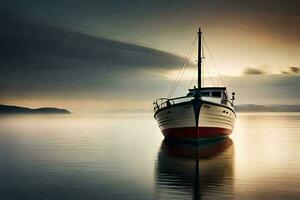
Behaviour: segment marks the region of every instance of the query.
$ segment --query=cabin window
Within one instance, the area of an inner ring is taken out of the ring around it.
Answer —
[[[213,91],[212,93],[212,97],[221,97],[221,92],[219,91]]]
[[[201,95],[204,96],[210,96],[209,92],[208,91],[206,92],[201,92]]]

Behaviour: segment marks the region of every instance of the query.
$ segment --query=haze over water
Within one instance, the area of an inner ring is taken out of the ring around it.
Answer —
[[[238,115],[234,132],[229,139],[219,141],[199,146],[198,154],[199,164],[197,169],[195,158],[195,146],[186,144],[182,145],[163,142],[163,138],[151,114],[102,116],[98,115],[48,115],[0,116],[0,199],[135,199],[281,199],[300,199],[300,156],[300,113],[244,113]]]

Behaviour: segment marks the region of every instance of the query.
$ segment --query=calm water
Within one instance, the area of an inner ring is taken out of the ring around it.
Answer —
[[[57,116],[0,116],[0,199],[61,199],[65,200],[85,199],[212,199],[300,199],[300,113],[278,113],[274,114],[262,113],[260,114],[239,114],[234,132],[230,139],[218,141],[199,146],[198,151],[195,146],[186,144],[175,144],[163,142],[163,138],[154,120],[151,115],[127,115],[106,117],[102,116],[79,116],[75,115]]]

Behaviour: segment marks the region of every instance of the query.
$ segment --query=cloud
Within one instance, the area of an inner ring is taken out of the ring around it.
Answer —
[[[259,68],[255,68],[249,67],[245,69],[243,73],[247,75],[259,75],[268,73],[263,69]]]
[[[99,94],[104,95],[113,90],[117,93],[122,88],[126,87],[129,79],[139,79],[143,72],[148,71],[161,71],[173,68],[182,64],[184,60],[182,57],[162,51],[150,48],[89,35],[67,30],[60,28],[24,20],[12,16],[5,12],[1,12],[0,17],[1,26],[0,28],[1,34],[0,41],[1,45],[0,52],[0,86],[1,96],[19,96],[52,95],[65,96],[70,94],[77,95],[84,94],[88,95]]]
[[[243,73],[243,74],[248,75],[263,75],[280,74],[288,74],[295,75],[300,74],[300,68],[298,67],[279,67],[278,66],[277,71],[275,67],[272,67],[272,68],[266,65],[261,65],[263,66],[253,68],[251,67],[246,68]]]
[[[26,65],[36,64],[43,64],[44,66],[43,60],[50,57],[55,62],[59,62],[63,60],[75,60],[99,63],[111,64],[123,68],[131,67],[134,68],[165,67],[170,67],[183,61],[183,58],[169,53],[145,47],[93,36],[63,29],[22,20],[7,16],[0,15],[1,25],[1,65],[5,62],[13,62],[8,64],[16,64],[16,67],[23,67],[25,63]],[[70,63],[68,67],[76,67]],[[21,58],[17,60],[13,60],[12,58]]]
[[[287,67],[288,68],[284,70],[283,69],[282,74],[300,74],[300,68],[298,67]]]

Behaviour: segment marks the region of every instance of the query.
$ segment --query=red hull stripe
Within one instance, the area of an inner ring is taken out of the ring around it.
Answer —
[[[162,130],[162,132],[166,138],[181,139],[188,139],[188,138],[192,139],[196,139],[197,137],[197,128],[193,127],[185,127],[181,128],[174,128],[166,129]],[[199,138],[203,138],[218,137],[226,136],[232,133],[232,130],[230,129],[221,128],[211,127],[198,127],[199,134]]]

